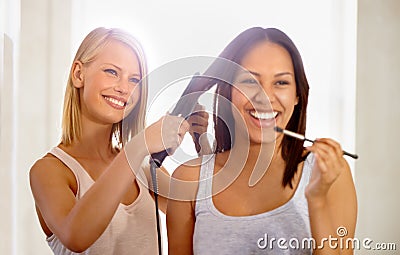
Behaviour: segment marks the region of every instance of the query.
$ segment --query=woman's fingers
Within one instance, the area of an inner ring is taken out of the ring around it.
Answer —
[[[165,115],[160,119],[156,122],[149,126],[145,131],[146,143],[148,150],[150,154],[158,152],[165,150],[174,151],[181,143],[184,137],[185,133],[189,130],[190,126],[188,122],[184,118],[177,116]]]
[[[332,185],[341,173],[344,165],[342,164],[344,159],[341,147],[338,143],[331,139],[323,138],[316,140],[313,145],[306,149],[314,153],[315,157],[315,163],[313,171],[316,171],[315,177],[312,182],[313,184],[311,188],[319,191],[312,194],[317,194],[326,193],[331,185]]]
[[[339,156],[341,157],[343,155],[343,151],[340,144],[337,142],[331,139],[325,138],[320,138],[322,139],[317,139],[316,142],[322,143],[326,144],[330,146],[330,148],[334,149],[335,153]]]

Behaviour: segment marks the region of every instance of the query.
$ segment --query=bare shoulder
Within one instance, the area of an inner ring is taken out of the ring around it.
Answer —
[[[170,191],[170,200],[189,201],[194,201],[196,198],[198,187],[198,182],[200,174],[200,170],[202,162],[202,158],[198,158],[186,162],[182,164],[173,172],[171,180]]]
[[[54,156],[50,154],[46,154],[45,156],[37,160],[33,165],[30,170],[30,176],[39,176],[43,174],[56,174],[65,171],[62,171],[69,168],[63,164],[59,159]]]
[[[43,183],[51,181],[52,182],[62,182],[66,183],[71,187],[76,187],[76,182],[75,177],[71,170],[62,162],[54,156],[50,154],[46,154],[45,156],[37,160],[32,166],[29,172],[29,175],[31,186],[37,183]]]
[[[202,157],[194,159],[193,159],[186,162],[177,167],[175,171],[173,172],[172,177],[179,180],[186,181],[197,181],[199,178],[201,165],[202,163]]]

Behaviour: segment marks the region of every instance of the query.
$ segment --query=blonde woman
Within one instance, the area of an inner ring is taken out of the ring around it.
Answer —
[[[79,47],[71,67],[65,95],[62,125],[62,141],[42,158],[36,161],[30,171],[30,184],[35,201],[37,214],[48,243],[54,254],[157,254],[157,239],[154,201],[147,187],[146,179],[139,170],[144,158],[149,154],[169,149],[174,150],[180,143],[189,126],[188,122],[181,117],[165,116],[155,123],[145,129],[144,117],[146,108],[147,92],[146,73],[146,61],[139,43],[130,34],[118,29],[96,28],[87,35]]]

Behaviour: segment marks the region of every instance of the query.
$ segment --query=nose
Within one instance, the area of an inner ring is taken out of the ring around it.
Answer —
[[[118,82],[114,88],[115,91],[121,94],[128,94],[129,92],[129,82],[122,79],[118,81]]]
[[[261,85],[254,97],[255,102],[265,105],[271,103],[275,100],[275,92],[272,86],[263,86],[261,89]]]

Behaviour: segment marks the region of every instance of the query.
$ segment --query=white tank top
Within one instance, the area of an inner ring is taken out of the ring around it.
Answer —
[[[128,205],[120,204],[106,229],[96,242],[85,251],[81,253],[75,253],[67,249],[54,234],[46,239],[54,254],[59,255],[84,254],[87,255],[124,255],[141,254],[146,255],[157,254],[157,239],[154,201],[145,185],[141,180],[146,181],[145,177],[141,176],[139,181],[137,181],[140,190],[137,198],[132,204]],[[77,183],[78,188],[76,198],[78,201],[94,183],[93,179],[89,175],[81,165],[75,159],[58,147],[55,147],[49,152],[59,159],[74,173]]]
[[[310,255],[312,252],[312,244],[307,243],[311,240],[311,235],[308,211],[308,204],[304,194],[305,188],[309,181],[313,164],[314,158],[311,153],[307,158],[304,163],[300,181],[296,190],[293,196],[288,202],[277,208],[260,214],[249,216],[229,216],[222,213],[214,206],[212,198],[212,183],[214,168],[215,155],[207,155],[203,157],[203,162],[200,172],[200,178],[195,210],[195,215],[196,219],[193,240],[193,251],[195,255],[205,255],[256,254],[293,255],[306,254]]]

